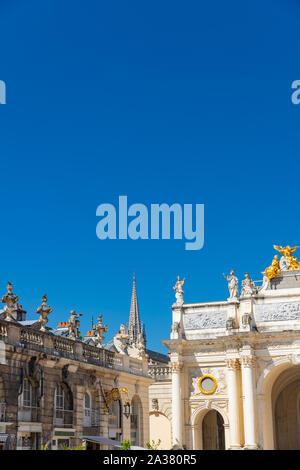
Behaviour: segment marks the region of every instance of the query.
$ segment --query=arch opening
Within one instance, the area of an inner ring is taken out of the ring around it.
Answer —
[[[272,406],[273,422],[274,444],[274,448],[278,450],[300,450],[300,366],[295,366],[283,371],[276,380],[272,388]]]

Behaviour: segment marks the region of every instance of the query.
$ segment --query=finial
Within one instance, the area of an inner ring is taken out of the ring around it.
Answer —
[[[1,302],[6,304],[4,308],[4,312],[6,313],[6,317],[5,320],[8,321],[12,321],[16,319],[12,316],[16,311],[17,308],[15,304],[16,304],[18,300],[18,296],[14,295],[12,292],[13,287],[12,283],[8,282],[7,285],[7,293],[2,297]]]
[[[47,296],[45,293],[42,298],[42,305],[38,307],[36,311],[40,316],[39,320],[40,326],[41,331],[45,331],[45,326],[48,322],[48,315],[54,310],[49,306],[47,306]]]
[[[97,344],[96,344],[98,348],[103,348],[102,341],[103,343],[104,337],[104,332],[107,332],[108,330],[108,329],[107,325],[103,325],[102,320],[102,316],[101,313],[98,317],[96,327],[95,325],[94,330],[97,334],[97,336],[96,340]]]

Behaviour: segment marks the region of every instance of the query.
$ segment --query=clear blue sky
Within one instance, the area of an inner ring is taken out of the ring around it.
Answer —
[[[167,352],[159,340],[169,337],[176,274],[185,276],[185,302],[223,300],[228,297],[227,284],[221,274],[235,268],[240,281],[248,270],[253,279],[261,278],[261,271],[270,264],[274,255],[273,244],[300,244],[299,226],[300,106],[293,105],[290,98],[292,81],[300,78],[300,8],[297,0],[187,2],[177,1],[125,1],[0,0],[0,79],[7,83],[7,105],[0,105],[0,190],[1,218],[0,295],[4,294],[7,280],[11,281],[29,318],[37,318],[35,311],[45,292],[53,309],[50,326],[68,319],[70,308],[83,313],[80,331],[85,332],[90,325],[91,316],[101,313],[109,327],[108,340],[128,318],[133,270],[136,274],[141,317],[146,324],[148,347]],[[185,251],[183,241],[151,240],[100,241],[96,236],[96,207],[102,203],[117,203],[118,195],[127,195],[130,203],[205,203],[205,245],[201,251]]]

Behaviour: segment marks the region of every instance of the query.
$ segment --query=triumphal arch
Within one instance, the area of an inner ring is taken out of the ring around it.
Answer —
[[[170,339],[162,342],[169,348],[170,356],[169,374],[165,380],[157,381],[151,387],[151,399],[155,403],[157,416],[163,409],[170,409],[169,416],[172,446],[176,448],[197,449],[300,449],[300,264],[293,255],[297,247],[273,245],[277,252],[271,264],[264,270],[262,283],[253,282],[247,272],[240,286],[234,270],[224,276],[228,282],[229,296],[225,301],[197,303],[185,303],[183,297],[183,286],[185,281],[178,278],[174,287],[176,300],[172,307],[172,327]]]

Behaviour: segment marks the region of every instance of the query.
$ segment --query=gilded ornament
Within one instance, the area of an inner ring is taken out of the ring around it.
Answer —
[[[269,280],[270,280],[276,277],[280,274],[281,271],[278,258],[278,255],[275,255],[271,265],[265,269],[265,273]]]
[[[198,385],[201,392],[202,393],[206,395],[208,395],[213,394],[216,390],[217,386],[217,382],[215,378],[211,375],[206,374],[208,375],[203,375],[199,380]],[[203,382],[208,380],[213,383],[211,385],[213,386],[209,389],[206,389],[202,386],[204,385]]]
[[[283,256],[286,260],[288,264],[288,269],[292,271],[296,270],[300,268],[300,263],[295,256],[291,256],[296,250],[299,246],[291,247],[288,244],[286,247],[278,246],[274,245],[275,250],[279,251]]]

